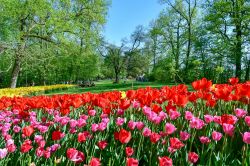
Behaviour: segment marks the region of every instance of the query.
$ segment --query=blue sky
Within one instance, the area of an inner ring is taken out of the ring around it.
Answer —
[[[120,44],[121,39],[125,38],[125,37],[129,38],[130,34],[134,31],[137,25],[143,25],[147,27],[151,21],[157,17],[162,9],[163,9],[163,6],[158,3],[158,0],[112,0],[112,4],[110,7],[108,12],[107,23],[105,26],[104,33],[105,39],[114,44]]]

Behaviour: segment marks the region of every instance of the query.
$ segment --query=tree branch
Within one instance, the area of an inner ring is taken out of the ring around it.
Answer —
[[[52,37],[46,36],[42,36],[34,34],[25,34],[24,37],[36,38],[44,40],[48,42],[55,43],[57,43],[50,38]]]

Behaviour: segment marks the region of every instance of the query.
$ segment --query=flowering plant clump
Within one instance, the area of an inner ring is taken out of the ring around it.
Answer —
[[[50,90],[61,89],[68,88],[76,86],[76,85],[63,84],[59,84],[57,85],[41,86],[25,87],[13,88],[15,89],[11,88],[8,88],[0,89],[0,97],[7,96],[7,97],[22,96],[30,95],[30,94],[43,91]]]
[[[163,166],[196,164],[201,165],[247,165],[250,161],[249,155],[250,133],[250,117],[249,113],[250,95],[250,82],[238,83],[236,78],[230,79],[229,84],[221,84],[213,85],[211,81],[204,78],[191,83],[195,91],[189,92],[186,85],[181,85],[170,87],[166,86],[159,89],[148,88],[128,91],[126,93],[117,91],[98,94],[86,93],[82,94],[26,97],[1,97],[0,102],[0,131],[1,135],[0,150],[0,165],[72,165],[77,164],[94,166],[107,165],[125,165],[129,166],[146,165],[156,165]]]

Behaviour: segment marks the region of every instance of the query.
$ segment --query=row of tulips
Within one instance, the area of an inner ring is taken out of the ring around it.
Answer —
[[[25,96],[29,95],[33,93],[44,91],[50,90],[63,89],[73,87],[76,85],[63,84],[59,84],[57,85],[40,86],[26,87],[12,88],[8,88],[0,89],[0,97],[6,96],[8,97],[21,96]]]
[[[189,92],[186,85],[181,85],[170,87],[166,86],[159,89],[148,88],[121,92],[116,91],[97,94],[88,93],[71,95],[65,95],[26,97],[1,97],[0,102],[0,130],[1,134],[0,149],[0,165],[72,165],[77,164],[94,166],[119,165],[136,166],[141,165],[158,166],[185,165],[193,164],[202,165],[249,165],[250,161],[249,155],[250,133],[250,117],[249,113],[250,95],[250,82],[238,83],[237,77],[230,79],[228,84],[213,85],[211,81],[204,78],[191,83],[195,91]]]

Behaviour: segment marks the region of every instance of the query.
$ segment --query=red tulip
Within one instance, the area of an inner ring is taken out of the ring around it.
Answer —
[[[119,140],[119,132],[114,132],[114,138],[115,140]]]
[[[32,126],[27,126],[23,128],[22,131],[22,132],[25,136],[30,137],[34,132],[34,130]]]
[[[108,144],[107,141],[103,140],[105,141],[100,141],[97,143],[98,147],[102,150],[105,149]]]
[[[79,151],[74,148],[71,148],[67,149],[67,150],[66,154],[68,159],[78,164],[79,163],[83,162],[85,159],[85,157],[83,153]]]
[[[59,131],[53,131],[52,136],[52,140],[57,141],[55,140],[59,140],[64,137],[65,134]]]
[[[197,154],[194,152],[189,152],[188,154],[188,158],[189,162],[194,163],[196,163],[197,162],[199,158],[198,154]]]
[[[157,143],[161,137],[161,135],[157,133],[153,132],[152,133],[150,136],[150,141],[153,143]]]
[[[101,166],[101,163],[99,158],[97,158],[93,157],[90,161],[89,166]]]
[[[139,164],[138,160],[133,158],[127,158],[126,161],[126,166],[138,166]]]
[[[160,107],[158,104],[153,104],[152,108],[152,112],[153,111],[156,113],[158,113],[162,111],[161,105]]]
[[[183,147],[184,145],[178,138],[172,137],[174,138],[170,138],[170,147],[174,149],[179,149]]]
[[[119,141],[123,144],[128,143],[130,141],[131,137],[131,132],[124,129],[121,129],[119,132]]]
[[[132,156],[134,152],[133,148],[130,147],[126,147],[126,151],[125,149],[126,153],[127,158],[128,157]]]
[[[25,140],[23,144],[21,146],[21,152],[23,153],[27,153],[28,152],[33,148],[32,143],[30,140]]]
[[[78,142],[81,143],[86,141],[87,140],[85,134],[83,133],[79,133],[78,136]]]
[[[166,156],[162,157],[158,157],[159,162],[159,166],[172,166],[173,164],[172,163],[172,159]]]
[[[227,81],[231,84],[234,85],[238,83],[239,81],[240,80],[236,77],[232,77],[234,78],[231,78]]]

